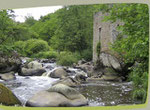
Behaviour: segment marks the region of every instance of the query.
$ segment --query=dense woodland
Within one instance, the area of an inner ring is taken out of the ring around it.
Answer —
[[[114,44],[110,46],[112,50],[119,53],[126,63],[135,63],[135,66],[128,68],[130,72],[128,76],[128,81],[133,81],[134,85],[134,89],[133,96],[134,99],[142,99],[144,103],[147,96],[148,76],[149,42],[149,21],[148,6],[143,4],[115,4],[111,5],[101,5],[69,6],[65,6],[53,13],[43,16],[39,20],[35,20],[32,16],[27,16],[24,23],[14,22],[14,14],[13,10],[0,10],[0,52],[6,55],[11,55],[10,53],[14,50],[18,52],[20,56],[35,58],[53,58],[57,59],[58,64],[67,66],[72,64],[83,58],[88,61],[92,60],[93,21],[93,15],[97,12],[101,11],[105,13],[109,11],[110,15],[105,17],[104,22],[108,20],[114,22],[118,19],[124,22],[124,26],[119,26],[118,31],[119,29],[121,33]],[[129,37],[123,38],[122,36],[125,35]]]

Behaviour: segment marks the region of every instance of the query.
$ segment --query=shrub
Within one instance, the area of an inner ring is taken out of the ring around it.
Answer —
[[[36,54],[35,54],[31,57],[38,58],[43,58],[48,59],[55,58],[56,59],[58,55],[59,54],[55,51],[47,51],[45,52],[40,52]]]
[[[76,53],[66,52],[61,52],[58,56],[57,60],[57,64],[64,66],[70,66],[74,63],[77,63],[80,58],[80,55]]]
[[[81,56],[83,58],[87,61],[91,61],[92,59],[92,50],[90,49],[85,49],[87,50],[83,50]]]
[[[101,49],[101,44],[102,43],[98,42],[96,48],[96,52],[98,57],[99,57]]]
[[[134,89],[133,90],[133,99],[135,100],[142,101],[140,102],[145,103],[147,96],[148,80],[148,72],[145,72],[147,68],[148,64],[147,66],[147,63],[143,64],[144,63],[138,63],[137,65],[130,68],[131,69],[131,73],[129,74],[129,78],[128,80],[133,82]]]
[[[24,55],[25,53],[24,52],[25,42],[21,41],[18,41],[14,43],[14,50],[16,50],[19,54]]]
[[[47,42],[43,40],[35,39],[30,39],[32,40],[27,40],[25,43],[25,48],[24,49],[26,50],[24,50],[27,56],[32,56],[30,55],[36,54],[40,52],[48,51],[49,50],[49,46]]]
[[[7,56],[11,56],[13,51],[13,46],[9,45],[0,45],[0,56],[2,54]]]

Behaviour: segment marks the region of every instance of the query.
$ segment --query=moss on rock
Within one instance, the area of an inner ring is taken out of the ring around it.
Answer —
[[[11,90],[6,87],[2,84],[0,84],[0,103],[5,104],[3,105],[8,105],[9,106],[19,104],[20,106],[21,103],[17,98],[11,91]]]

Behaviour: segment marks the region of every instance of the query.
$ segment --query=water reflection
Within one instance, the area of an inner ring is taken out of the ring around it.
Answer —
[[[131,82],[121,83],[108,82],[104,81],[98,81],[100,82],[90,83],[84,84],[80,87],[78,89],[89,101],[89,106],[108,106],[124,104],[132,104],[136,103],[132,100],[132,84]]]

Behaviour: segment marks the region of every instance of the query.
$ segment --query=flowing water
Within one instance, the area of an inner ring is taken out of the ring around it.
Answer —
[[[81,85],[80,87],[76,88],[82,94],[87,98],[89,102],[89,106],[105,106],[125,104],[125,105],[129,104],[133,104],[136,103],[132,100],[131,96],[132,88],[132,83],[130,82],[126,82],[122,83],[116,82],[98,81],[94,82],[88,82]],[[0,80],[0,83],[2,83],[4,84],[11,89],[16,96],[20,99],[23,105],[25,104],[28,99],[38,92],[42,90],[46,90],[51,87],[51,84],[60,79],[56,79],[48,77],[48,74],[57,68],[61,67],[59,66],[58,66],[54,63],[44,63],[44,67],[46,68],[47,74],[46,76],[31,76],[25,77],[16,75],[16,80],[10,81],[4,81]],[[80,71],[82,70],[71,68],[69,68],[70,72],[70,75],[74,76],[76,71]]]

